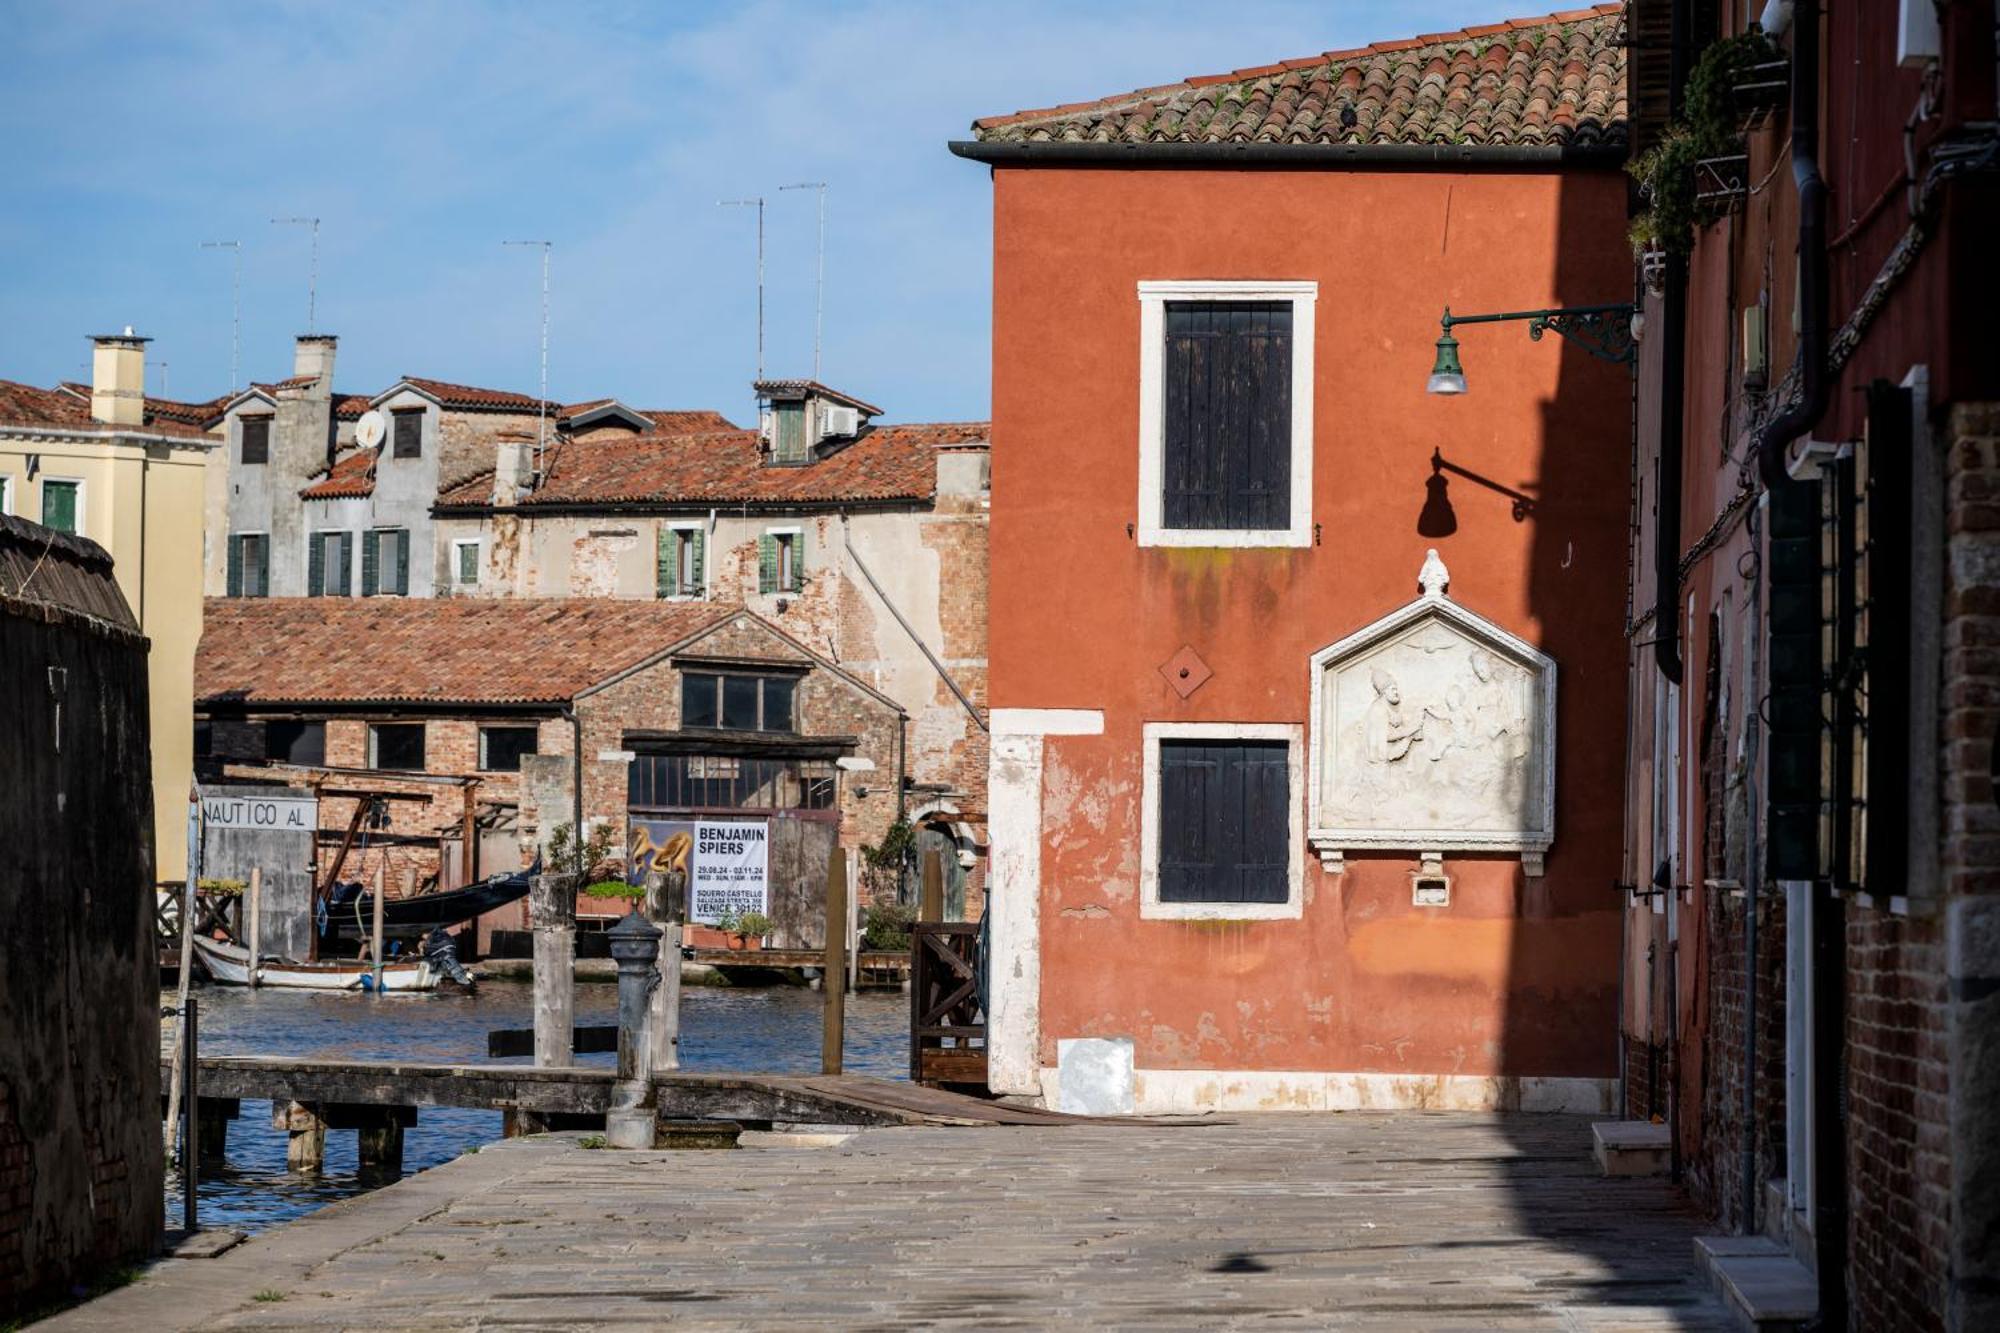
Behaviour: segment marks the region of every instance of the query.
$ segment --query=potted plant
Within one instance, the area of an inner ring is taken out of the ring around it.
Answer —
[[[774,924],[769,917],[758,911],[749,911],[738,916],[735,921],[737,946],[749,949],[760,949],[765,947]]]
[[[726,944],[729,949],[740,951],[746,947],[740,925],[740,915],[732,909],[726,909],[717,918],[715,926],[726,937]]]
[[[626,902],[628,914],[637,911],[647,892],[645,885],[632,885],[622,880],[604,879],[588,884],[583,891],[586,897],[601,900],[621,900]]]

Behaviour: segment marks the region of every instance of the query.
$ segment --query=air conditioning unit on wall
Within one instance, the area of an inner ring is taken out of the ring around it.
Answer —
[[[823,437],[851,438],[858,433],[860,419],[858,410],[852,407],[827,405],[823,409]]]

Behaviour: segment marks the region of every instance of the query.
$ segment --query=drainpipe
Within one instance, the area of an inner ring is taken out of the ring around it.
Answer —
[[[1811,431],[1826,411],[1831,389],[1825,373],[1827,276],[1825,220],[1826,187],[1818,165],[1820,0],[1797,0],[1794,13],[1791,82],[1791,161],[1799,208],[1798,263],[1800,334],[1795,363],[1801,385],[1798,397],[1758,433],[1757,455],[1760,477],[1768,490],[1789,483],[1785,451],[1792,441]]]
[[[583,811],[583,779],[582,730],[574,699],[565,707],[565,714],[570,724],[572,732],[573,764],[572,837],[580,848],[584,840]]]
[[[1679,569],[1682,485],[1681,471],[1684,416],[1687,258],[1670,249],[1663,265],[1662,344],[1662,372],[1656,474],[1654,657],[1660,673],[1667,681],[1678,685],[1684,678],[1679,629]],[[1669,113],[1672,118],[1680,115],[1692,56],[1690,0],[1675,0],[1670,12]]]
[[[1744,1069],[1742,1111],[1744,1129],[1740,1160],[1744,1234],[1756,1235],[1756,1163],[1754,1146],[1756,1043],[1756,988],[1759,928],[1757,915],[1763,868],[1762,849],[1756,837],[1747,839],[1744,873],[1746,924],[1745,953],[1745,978]],[[1760,709],[1751,706],[1744,711],[1746,804],[1754,821],[1762,800],[1758,778],[1761,764]],[[1751,602],[1750,625],[1762,624],[1762,507],[1753,501],[1748,517],[1748,534],[1751,547],[1748,592]],[[1747,675],[1751,700],[1761,698],[1762,662],[1752,662]],[[1739,650],[1748,654],[1752,642],[1747,638]]]

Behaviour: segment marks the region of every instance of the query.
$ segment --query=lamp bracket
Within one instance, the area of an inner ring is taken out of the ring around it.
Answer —
[[[1530,338],[1539,341],[1545,331],[1552,331],[1598,358],[1616,364],[1631,364],[1636,356],[1631,324],[1634,306],[1618,304],[1471,315],[1453,315],[1447,308],[1440,324],[1447,335],[1455,324],[1512,321],[1527,321]]]

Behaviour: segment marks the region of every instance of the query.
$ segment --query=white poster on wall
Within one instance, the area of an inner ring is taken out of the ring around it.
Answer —
[[[691,870],[691,920],[712,925],[726,913],[740,916],[747,912],[768,913],[768,824],[762,821],[702,821],[696,825],[696,838]]]

